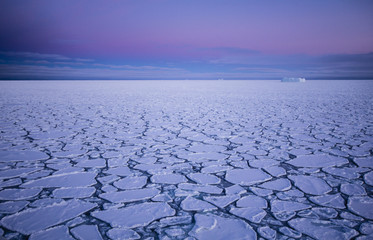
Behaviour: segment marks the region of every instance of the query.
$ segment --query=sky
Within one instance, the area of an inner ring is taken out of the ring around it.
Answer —
[[[47,0],[0,0],[0,79],[173,79],[279,79],[283,77],[304,77],[308,79],[373,79],[373,0],[314,0],[310,1],[290,0],[161,0],[67,0],[60,1]]]

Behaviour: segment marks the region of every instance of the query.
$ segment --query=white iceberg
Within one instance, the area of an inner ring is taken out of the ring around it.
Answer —
[[[306,79],[304,78],[297,78],[289,77],[291,78],[287,77],[285,77],[280,81],[283,82],[306,82]]]

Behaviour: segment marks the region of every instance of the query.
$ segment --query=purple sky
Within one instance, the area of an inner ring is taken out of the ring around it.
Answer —
[[[74,0],[55,1],[47,0],[1,0],[0,8],[0,79],[90,79],[213,79],[217,78],[236,79],[274,79],[286,76],[302,76],[315,79],[320,78],[373,78],[373,0],[315,0],[311,1],[287,0],[264,0],[260,1],[242,0],[229,1],[215,0],[120,0],[104,1],[88,0],[84,1]]]

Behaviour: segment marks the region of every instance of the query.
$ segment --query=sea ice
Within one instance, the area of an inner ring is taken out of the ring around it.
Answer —
[[[286,175],[286,170],[284,168],[277,166],[272,166],[264,168],[264,170],[274,177],[279,177],[285,175]]]
[[[134,189],[141,188],[146,185],[148,178],[149,177],[143,176],[135,176],[131,177],[126,177],[118,181],[114,182],[114,186],[120,189]]]
[[[52,192],[54,198],[86,198],[91,196],[95,193],[96,189],[97,188],[91,187],[79,187],[75,188],[59,188],[54,190],[53,193]]]
[[[74,240],[75,239],[71,236],[69,234],[68,228],[65,226],[59,226],[51,228],[50,228],[44,231],[41,231],[31,234],[29,240],[48,240],[57,238],[62,239],[70,240]]]
[[[126,191],[110,192],[104,193],[99,195],[99,197],[114,203],[124,203],[142,200],[145,200],[151,198],[160,193],[161,192],[157,189],[153,188],[142,188],[144,189],[124,190]]]
[[[223,208],[227,206],[233,202],[241,198],[237,195],[227,195],[225,196],[207,196],[203,197],[204,200],[209,202],[221,208]]]
[[[9,214],[11,213],[15,213],[21,210],[29,204],[29,202],[27,201],[10,201],[6,202],[0,203],[0,213],[5,213]]]
[[[349,197],[347,206],[352,212],[358,215],[368,219],[373,220],[373,198],[366,196],[361,196],[363,197],[357,196],[351,196],[353,197]]]
[[[356,215],[349,212],[343,212],[339,215],[343,218],[349,220],[358,221],[362,221],[365,220],[361,217],[357,216]]]
[[[273,190],[280,191],[284,191],[289,190],[292,186],[289,180],[284,178],[280,178],[275,180],[266,182],[260,185],[259,186],[259,187]]]
[[[341,209],[345,208],[345,205],[344,200],[341,196],[340,194],[332,194],[328,195],[325,195],[312,197],[308,198],[313,202],[317,204],[322,206],[336,208]]]
[[[360,167],[366,167],[373,168],[373,157],[369,158],[354,158],[353,161]]]
[[[237,219],[228,218],[222,217],[212,214],[196,214],[195,217],[196,222],[193,228],[188,234],[200,240],[221,239],[256,239],[257,235],[250,225],[241,220]]]
[[[188,179],[189,178],[199,184],[216,184],[220,183],[220,179],[217,177],[211,174],[196,173],[192,173],[188,175]]]
[[[107,239],[215,239],[298,238],[370,239],[373,235],[372,208],[373,161],[372,157],[373,141],[373,107],[372,81],[311,81],[306,85],[286,85],[273,81],[91,81],[42,81],[20,82],[0,81],[0,210],[1,236],[8,239],[69,239],[88,238],[89,233]]]
[[[336,166],[340,166],[345,164],[348,163],[348,160],[344,158],[331,156],[330,155],[322,154],[318,154],[316,155],[302,155],[292,160],[285,162],[287,163],[297,167],[303,167],[320,168]]]
[[[360,232],[364,234],[370,235],[373,234],[373,223],[371,222],[365,222],[361,224],[360,228]]]
[[[77,167],[88,168],[102,168],[106,167],[106,160],[104,159],[91,159],[93,160],[89,160],[79,161],[76,165]]]
[[[120,167],[109,168],[106,172],[105,170],[105,173],[110,174],[121,176],[128,176],[133,174],[131,170],[129,170],[131,169],[125,166],[122,166]]]
[[[302,234],[299,232],[295,231],[295,230],[288,227],[282,227],[278,229],[280,230],[279,231],[285,235],[296,239],[301,238]]]
[[[250,208],[231,208],[229,212],[233,214],[242,218],[244,218],[251,222],[258,223],[260,223],[267,213],[263,209],[252,207],[248,207]]]
[[[181,208],[186,211],[204,211],[215,210],[216,208],[216,207],[207,202],[197,199],[193,197],[188,197],[182,201],[180,205]]]
[[[45,160],[49,158],[49,156],[43,152],[37,151],[0,151],[0,162],[9,162],[28,161],[32,161]]]
[[[185,215],[183,216],[178,216],[166,217],[159,220],[161,226],[170,226],[175,225],[188,224],[192,222],[192,217],[189,215]]]
[[[1,221],[1,225],[9,229],[28,235],[58,224],[64,222],[90,210],[97,206],[95,203],[84,202],[80,200],[70,200],[40,208],[28,209],[12,215],[4,217]]]
[[[77,239],[82,240],[87,240],[85,239],[94,240],[102,240],[101,234],[100,233],[96,225],[81,225],[77,227],[76,227],[71,230],[72,233]]]
[[[70,150],[54,152],[52,154],[53,157],[62,158],[71,158],[81,156],[85,154],[86,152],[85,150],[79,149],[74,149]]]
[[[250,190],[255,194],[259,196],[265,197],[263,196],[269,196],[273,194],[273,191],[268,189],[266,189],[255,187],[250,187]]]
[[[338,212],[333,208],[321,207],[316,207],[311,209],[318,215],[324,218],[334,218],[338,216]]]
[[[110,239],[115,240],[136,240],[141,238],[141,236],[136,232],[134,230],[122,228],[111,228],[107,233],[107,235]]]
[[[41,188],[62,187],[84,187],[93,185],[97,183],[95,179],[95,178],[97,174],[92,172],[73,172],[71,173],[70,173],[54,175],[27,182],[26,183],[22,185],[22,187],[29,188]]]
[[[203,173],[217,173],[226,171],[232,169],[232,167],[230,166],[213,165],[212,165],[211,166],[203,167],[201,171]]]
[[[249,186],[254,184],[263,182],[271,179],[272,177],[261,170],[257,169],[234,169],[232,170],[228,170],[226,174],[226,180],[232,183],[241,185],[245,186]]]
[[[244,197],[243,197],[237,201],[236,206],[242,208],[246,208],[250,207],[255,208],[267,208],[268,205],[266,200],[264,198],[254,195],[249,195]]]
[[[95,211],[91,215],[101,220],[109,223],[113,227],[133,228],[138,227],[146,226],[153,221],[165,217],[172,216],[175,214],[175,210],[170,207],[167,203],[142,203],[135,205],[118,209],[112,209],[101,211]]]
[[[222,152],[227,149],[226,148],[226,147],[218,145],[202,144],[195,144],[187,148],[189,149],[187,150],[198,153],[205,152]]]
[[[356,184],[352,184],[346,183],[341,185],[340,190],[341,192],[347,195],[365,195],[367,194],[365,190],[365,188],[360,185]]]
[[[22,184],[22,180],[19,178],[11,178],[13,179],[9,179],[4,181],[0,181],[0,188],[8,187],[12,186],[16,186]]]
[[[187,180],[183,175],[177,174],[163,174],[159,175],[154,175],[151,177],[151,181],[155,183],[168,184],[177,184],[185,182],[187,182]]]
[[[349,179],[354,179],[359,178],[360,174],[358,173],[362,170],[358,168],[337,168],[329,167],[327,168],[323,168],[323,171],[333,175]]]
[[[249,163],[250,166],[256,168],[265,168],[277,165],[281,162],[271,159],[261,159],[259,160],[250,160]]]
[[[41,189],[7,189],[0,191],[0,200],[24,200],[31,199],[37,196],[41,191]]]
[[[258,228],[258,233],[263,237],[266,239],[276,239],[276,235],[277,235],[276,231],[271,228],[267,226],[262,227]]]
[[[308,194],[317,195],[322,195],[327,193],[331,191],[332,189],[325,181],[317,177],[311,176],[299,176],[292,175],[287,177],[293,181],[294,181],[296,187],[297,187],[302,191]]]
[[[307,209],[312,207],[310,205],[298,202],[290,201],[274,200],[272,201],[271,202],[271,210],[273,213],[288,212],[292,212]]]
[[[288,222],[291,227],[302,233],[312,237],[316,239],[324,240],[337,239],[350,239],[358,234],[355,230],[350,228],[334,224],[329,221],[305,218],[297,218],[291,220]]]
[[[371,186],[373,186],[373,171],[369,171],[371,172],[365,174],[364,177],[364,179],[365,183]]]
[[[185,190],[188,190],[201,192],[213,194],[218,194],[222,193],[223,189],[220,188],[216,186],[207,185],[203,185],[187,183],[182,183],[178,185],[178,188]]]
[[[242,194],[246,192],[246,190],[242,187],[238,185],[232,185],[232,186],[225,188],[225,192],[227,195],[238,194]]]
[[[3,179],[7,179],[16,177],[20,177],[25,176],[28,174],[41,170],[41,168],[20,168],[16,169],[12,169],[0,170],[0,180]]]

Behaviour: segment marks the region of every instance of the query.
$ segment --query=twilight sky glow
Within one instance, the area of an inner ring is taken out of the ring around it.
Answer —
[[[40,0],[1,0],[0,5],[0,79],[218,79],[276,79],[288,76],[305,77],[311,79],[373,79],[373,0],[314,0],[310,1],[288,0],[263,0],[259,1],[247,0],[190,0],[186,1],[176,0],[66,0],[62,1]]]

